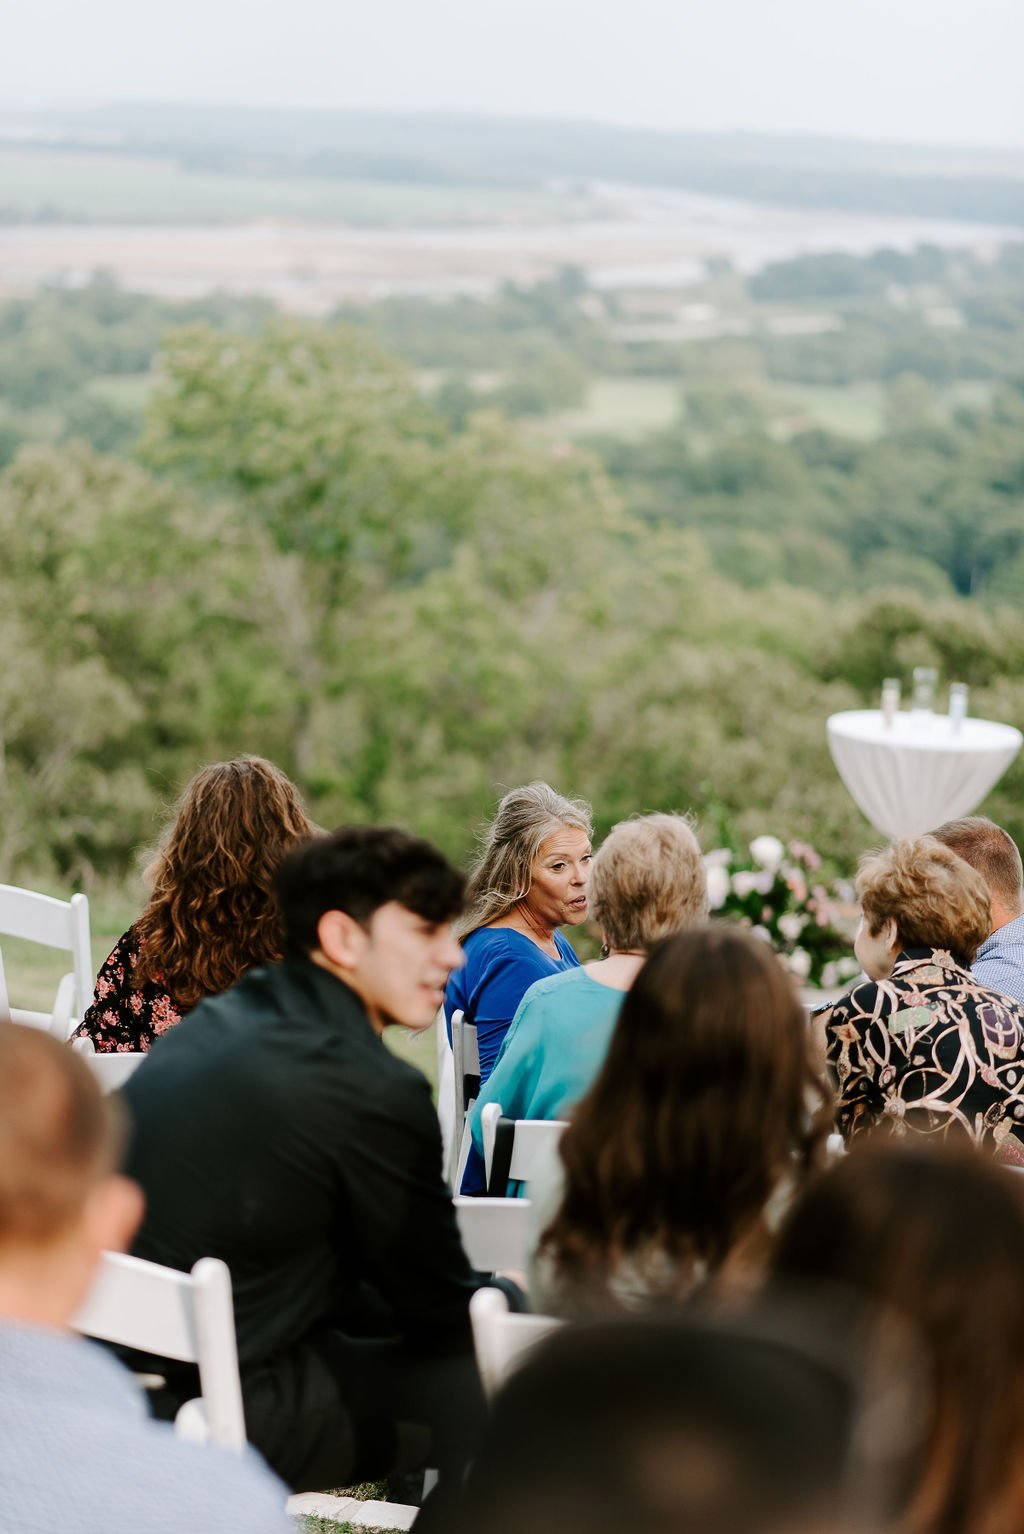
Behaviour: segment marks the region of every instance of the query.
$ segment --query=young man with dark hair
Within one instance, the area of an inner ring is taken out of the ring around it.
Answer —
[[[122,1135],[115,1105],[104,1099],[81,1057],[42,1032],[0,1021],[0,1525],[4,1530],[57,1529],[73,1534],[120,1529],[136,1534],[215,1529],[225,1534],[288,1534],[284,1489],[249,1450],[243,1460],[222,1450],[185,1444],[167,1424],[150,1422],[144,1400],[127,1370],[97,1346],[70,1334],[69,1323],[82,1304],[104,1249],[122,1250],[135,1231],[143,1208],[139,1189],[116,1171]]]
[[[428,1463],[457,1474],[471,1449],[480,1403],[468,1321],[468,1299],[479,1282],[462,1251],[449,1192],[442,1181],[440,1134],[427,1080],[387,1050],[381,1037],[388,1024],[421,1030],[434,1020],[449,972],[463,961],[449,924],[460,910],[464,880],[431,845],[396,829],[357,827],[316,838],[290,854],[281,868],[277,890],[287,945],[285,962],[253,971],[227,993],[203,1001],[158,1044],[124,1089],[135,1127],[128,1166],[146,1193],[147,1214],[134,1250],[141,1256],[184,1269],[205,1253],[224,1258],[232,1274],[247,1431],[272,1466],[296,1490],[323,1489]],[[189,1386],[186,1380],[171,1379],[171,1405]]]
[[[991,901],[992,931],[977,951],[972,967],[973,972],[985,987],[1010,996],[1024,1005],[1024,876],[1020,851],[1007,832],[986,817],[972,816],[945,823],[930,833],[978,872],[987,884]]]

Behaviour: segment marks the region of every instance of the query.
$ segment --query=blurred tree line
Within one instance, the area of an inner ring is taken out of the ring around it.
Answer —
[[[161,805],[204,759],[250,749],[272,755],[301,780],[320,819],[393,818],[415,825],[463,858],[500,787],[539,774],[594,799],[600,827],[637,808],[694,807],[713,841],[769,830],[814,841],[844,866],[872,835],[839,786],[823,740],[826,713],[874,698],[880,678],[928,661],[971,685],[973,711],[1018,722],[1024,714],[1024,459],[1020,343],[1024,336],[1024,256],[1014,247],[990,263],[925,247],[914,253],[810,257],[777,265],[743,285],[727,270],[714,280],[756,320],[748,337],[631,347],[616,336],[622,301],[589,295],[578,273],[448,306],[396,299],[322,327],[278,323],[265,303],[215,297],[185,308],[122,292],[110,280],[0,306],[0,632],[7,661],[0,684],[0,879],[121,879]],[[678,421],[635,442],[612,436],[582,448],[536,435],[529,422],[578,401],[593,371],[670,373],[682,382]],[[780,436],[771,383],[790,376],[807,382],[888,379],[883,433],[864,442],[798,420]],[[756,318],[781,303],[826,302],[843,317],[841,330],[814,335],[776,335]],[[1022,838],[1021,763],[993,796],[989,809]],[[984,402],[949,406],[941,386],[965,378],[995,385]],[[394,354],[448,372],[430,396]],[[963,325],[936,330],[921,305],[955,303]]]
[[[320,821],[402,820],[464,859],[501,788],[539,775],[594,802],[600,830],[637,809],[694,808],[709,842],[770,831],[811,841],[845,868],[873,836],[839,784],[824,741],[825,715],[875,698],[880,679],[928,661],[971,686],[974,712],[1019,721],[1024,713],[1024,619],[1015,607],[955,595],[1020,556],[1003,514],[1021,506],[1020,393],[1009,389],[991,411],[942,429],[920,422],[864,451],[827,439],[784,447],[740,424],[740,434],[698,462],[675,434],[647,445],[648,457],[615,467],[625,500],[596,456],[562,442],[544,444],[499,412],[476,411],[457,424],[429,404],[409,369],[351,327],[274,321],[229,331],[198,323],[166,335],[134,458],[104,455],[82,441],[24,445],[0,481],[0,880],[83,882],[124,877],[137,846],[152,839],[157,811],[204,760],[248,750],[269,755],[300,780]],[[916,589],[904,565],[891,588],[864,591],[859,573],[888,550],[938,568],[938,539],[951,573],[945,590]],[[1024,840],[1024,763],[1017,763],[988,806]],[[685,492],[672,515],[655,515],[640,489],[670,469]],[[716,527],[729,521],[749,566],[731,572]],[[827,540],[844,561],[831,584],[820,579]]]

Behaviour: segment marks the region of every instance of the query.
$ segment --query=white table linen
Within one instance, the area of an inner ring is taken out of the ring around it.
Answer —
[[[980,719],[966,719],[955,734],[946,715],[899,712],[889,728],[878,709],[836,713],[827,720],[828,743],[839,775],[859,808],[876,828],[890,837],[921,835],[945,821],[971,813],[987,795],[1016,756],[1024,740],[1020,731],[1012,726]]]

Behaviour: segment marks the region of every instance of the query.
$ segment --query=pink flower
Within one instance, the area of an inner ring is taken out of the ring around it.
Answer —
[[[153,1003],[152,1010],[152,1027],[155,1035],[161,1035],[181,1021],[181,1015],[173,1005],[169,997],[163,996]]]

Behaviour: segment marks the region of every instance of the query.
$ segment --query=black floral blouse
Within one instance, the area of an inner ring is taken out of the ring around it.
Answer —
[[[897,1135],[910,1132],[940,1136],[958,1131],[998,1152],[1000,1160],[1024,1166],[1024,1009],[1013,999],[984,987],[945,950],[913,949],[901,953],[888,980],[860,984],[835,1004],[827,1020],[827,1055],[839,1081],[837,1124],[846,1139],[881,1125]]]
[[[72,1038],[91,1038],[97,1053],[148,1051],[153,1041],[180,1021],[186,1009],[177,1004],[160,984],[149,981],[137,985],[134,978],[140,950],[140,943],[134,928],[130,928],[121,938],[99,972],[94,998]]]

